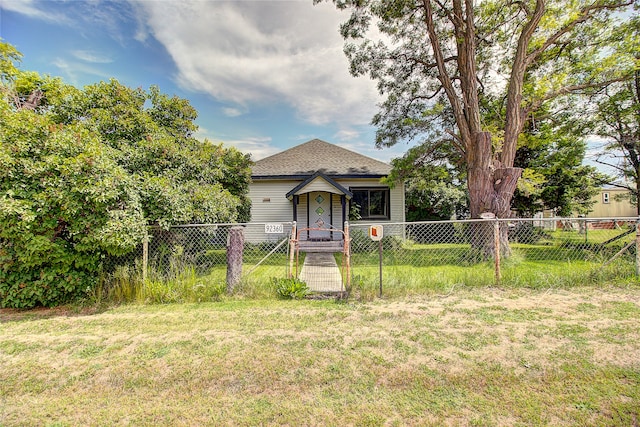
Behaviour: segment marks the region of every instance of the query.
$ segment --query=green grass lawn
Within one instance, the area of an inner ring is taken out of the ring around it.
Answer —
[[[0,311],[0,426],[134,425],[139,426],[266,425],[379,426],[385,425],[542,426],[632,426],[640,423],[640,288],[636,285],[533,289],[460,286],[441,292],[362,302],[250,300],[224,297],[220,301],[197,304],[128,305],[106,309]]]

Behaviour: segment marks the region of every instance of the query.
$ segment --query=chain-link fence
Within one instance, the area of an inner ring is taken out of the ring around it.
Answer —
[[[459,285],[479,285],[496,284],[535,287],[551,287],[601,282],[635,277],[637,269],[636,250],[636,236],[637,218],[603,219],[569,218],[563,219],[544,219],[474,220],[384,224],[384,237],[382,241],[382,281],[385,289],[402,288],[403,292],[420,291],[428,283],[431,288],[443,288]],[[363,287],[380,279],[379,265],[380,260],[376,253],[377,243],[368,238],[369,224],[352,224],[351,229],[351,244],[352,284]]]
[[[227,249],[229,233],[232,227],[242,227],[244,239],[243,251],[242,284],[246,293],[250,294],[251,288],[257,282],[271,280],[278,277],[287,277],[290,266],[288,244],[292,226],[291,222],[269,224],[259,223],[235,224],[201,224],[174,226],[168,229],[153,227],[149,229],[147,242],[142,242],[136,250],[124,256],[105,259],[103,265],[105,287],[121,287],[122,282],[129,287],[132,282],[158,284],[171,282],[184,284],[186,283],[200,293],[207,293],[197,289],[214,288],[218,290],[225,288],[227,268]],[[161,300],[170,301],[179,300],[166,295]],[[136,299],[135,295],[128,295],[125,299]]]
[[[382,224],[384,237],[380,242],[372,240],[369,235],[370,224],[351,224],[349,228],[350,250],[332,253],[341,275],[349,274],[349,279],[342,282],[357,292],[377,293],[381,285],[385,293],[422,293],[426,290],[446,289],[458,285],[468,286],[501,284],[506,286],[549,287],[635,278],[638,269],[636,237],[637,218],[605,219],[554,218],[548,219],[472,220]],[[263,287],[275,278],[285,278],[299,273],[299,264],[306,254],[292,254],[290,242],[292,222],[269,224],[259,223],[237,224],[190,225],[172,227],[168,229],[151,228],[149,241],[127,256],[104,260],[106,282],[116,282],[126,276],[146,280],[165,282],[188,277],[198,286],[224,285],[227,268],[227,244],[230,227],[242,226],[244,238],[242,280],[243,291],[250,295],[253,288]]]

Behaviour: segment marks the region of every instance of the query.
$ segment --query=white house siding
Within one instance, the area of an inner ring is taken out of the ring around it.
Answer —
[[[298,194],[302,193],[317,192],[334,192],[338,190],[322,178],[318,177],[298,191]]]
[[[252,203],[251,214],[251,222],[261,223],[266,222],[280,222],[293,220],[292,203],[286,198],[286,194],[294,188],[301,181],[291,180],[259,180],[253,182],[250,186],[249,197]]]
[[[332,194],[332,215],[333,227],[342,230],[344,224],[344,220],[342,217],[342,209],[341,196],[338,194]],[[348,215],[348,200],[345,207],[345,211],[346,215]]]
[[[308,205],[307,200],[309,195],[305,194],[299,195],[299,203],[297,207],[297,225],[299,229],[307,227]]]
[[[405,200],[404,185],[400,183],[390,190],[391,216],[390,222],[405,222]]]

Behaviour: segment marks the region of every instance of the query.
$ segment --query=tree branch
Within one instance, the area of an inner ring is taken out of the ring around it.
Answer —
[[[504,142],[500,159],[503,164],[507,166],[513,165],[517,147],[517,139],[524,125],[524,119],[529,112],[523,110],[522,105],[522,93],[524,81],[524,77],[528,66],[526,53],[531,39],[543,16],[546,7],[545,0],[536,0],[536,4],[535,9],[524,26],[518,41],[510,77],[507,95]]]
[[[553,34],[544,42],[542,46],[532,52],[527,56],[526,61],[527,65],[534,61],[547,49],[554,44],[564,35],[571,31],[578,25],[585,22],[592,17],[594,13],[600,10],[614,10],[626,6],[632,5],[635,2],[632,0],[620,2],[613,4],[602,4],[594,3],[583,8],[578,16]]]
[[[549,92],[523,109],[527,114],[541,107],[544,102],[562,95],[579,92],[579,91],[587,89],[599,88],[610,85],[614,83],[627,80],[629,78],[624,76],[613,79],[611,79],[599,82],[586,83],[566,86]]]
[[[454,116],[460,132],[460,137],[463,145],[466,150],[466,145],[471,143],[471,133],[462,107],[456,93],[452,82],[447,72],[445,65],[444,56],[437,36],[433,19],[433,10],[430,0],[421,0],[425,11],[425,22],[438,71],[437,79],[439,80],[448,98],[452,108]]]

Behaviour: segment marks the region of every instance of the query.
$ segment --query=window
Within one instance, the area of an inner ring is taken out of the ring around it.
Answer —
[[[351,219],[390,219],[390,210],[389,206],[390,192],[389,188],[385,187],[377,187],[372,188],[350,188],[353,195],[351,202],[350,212],[358,214],[360,218],[355,217]]]
[[[611,203],[610,202],[609,194],[608,192],[604,192],[603,194],[602,192],[603,202],[605,204]]]

